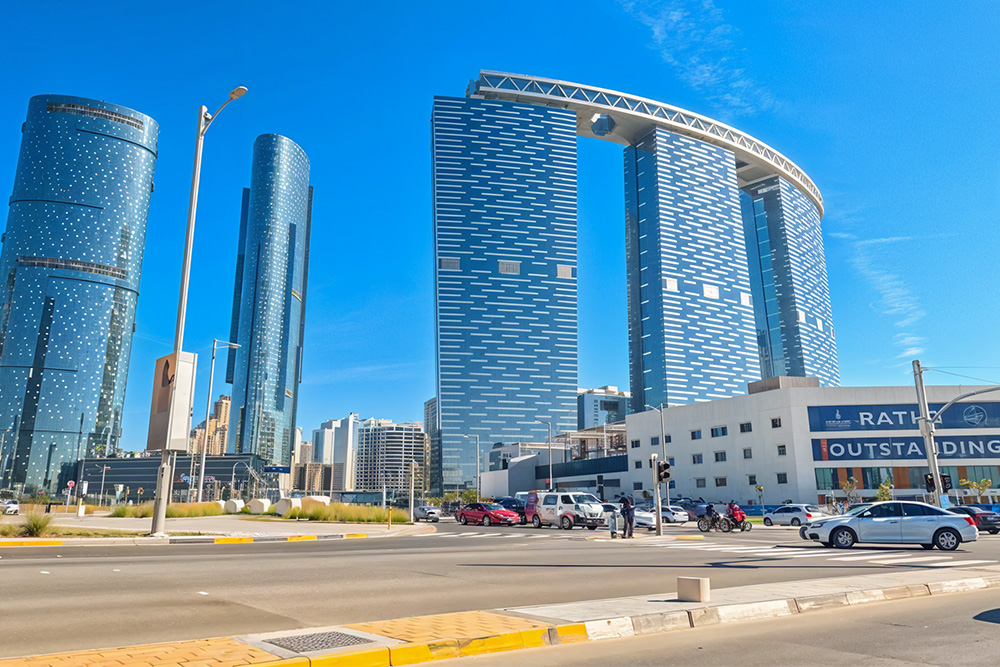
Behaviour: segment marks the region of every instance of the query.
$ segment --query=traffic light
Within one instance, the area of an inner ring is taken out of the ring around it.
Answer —
[[[941,474],[942,490],[945,492],[952,490],[953,488],[951,476],[947,474]]]
[[[934,479],[931,473],[924,474],[925,488],[928,493],[935,491],[935,484]]]
[[[661,482],[668,481],[670,478],[670,464],[667,462],[658,462],[658,480]]]
[[[763,491],[763,487],[762,485],[758,485],[756,486],[755,487],[756,491],[761,492]]]

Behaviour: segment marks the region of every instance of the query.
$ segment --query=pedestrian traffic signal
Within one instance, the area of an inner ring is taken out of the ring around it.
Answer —
[[[947,474],[941,474],[942,490],[945,492],[952,490],[953,488],[951,476]]]
[[[928,493],[935,491],[935,482],[932,474],[927,473],[924,474],[925,488]]]
[[[670,464],[667,462],[659,462],[658,465],[658,480],[661,482],[668,481],[670,478]]]

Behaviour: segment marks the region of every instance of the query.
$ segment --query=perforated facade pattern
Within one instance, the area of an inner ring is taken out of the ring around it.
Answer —
[[[783,178],[777,176],[746,188],[741,196],[742,210],[751,270],[759,270],[754,282],[757,331],[764,377],[783,375],[818,377],[824,386],[838,386],[840,382],[824,248],[818,211],[813,203]]]
[[[637,411],[644,405],[679,405],[745,393],[747,383],[760,379],[748,269],[733,154],[722,148],[656,128],[635,145],[625,149],[627,278],[629,311],[629,339],[632,404]]]
[[[432,115],[437,372],[438,451],[431,456],[442,472],[431,477],[448,489],[475,487],[477,465],[475,434],[485,452],[494,442],[545,442],[548,431],[536,418],[552,421],[552,433],[573,429],[576,423],[577,358],[576,119],[574,112],[501,101],[435,97]]]
[[[0,262],[0,479],[0,485],[57,491],[75,474],[76,462],[86,456],[104,455],[118,446],[157,145],[158,125],[152,118],[127,108],[97,100],[49,95],[30,99]]]
[[[257,453],[266,463],[288,466],[291,460],[302,359],[312,201],[312,189],[309,185],[310,164],[306,153],[294,142],[283,136],[267,134],[258,137],[254,145],[250,187],[244,191],[234,297],[232,340],[241,346],[231,350],[226,379],[233,383],[228,453]]]

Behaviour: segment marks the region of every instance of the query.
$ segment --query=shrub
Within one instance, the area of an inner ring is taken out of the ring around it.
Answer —
[[[297,518],[306,518],[310,520],[355,523],[388,523],[388,510],[373,506],[347,505],[340,503],[334,503],[328,506],[317,506],[300,512]],[[410,522],[408,514],[402,510],[392,509],[392,516],[393,522],[400,523]]]
[[[118,505],[114,507],[110,515],[111,517],[126,518],[144,518],[151,517],[153,512],[153,505],[151,502],[138,505]]]
[[[40,537],[45,534],[52,520],[52,516],[34,512],[25,515],[25,519],[21,526],[21,534],[26,537]]]
[[[165,511],[168,518],[187,517],[218,516],[224,514],[224,510],[218,503],[210,502],[204,502],[200,503],[192,503],[170,504]]]
[[[0,537],[9,537],[13,536],[19,532],[19,527],[13,524],[0,524]]]

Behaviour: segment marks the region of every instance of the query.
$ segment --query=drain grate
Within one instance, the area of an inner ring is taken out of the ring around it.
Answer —
[[[265,642],[283,649],[299,653],[305,653],[329,649],[372,643],[374,643],[365,638],[338,632],[324,632],[318,633],[299,635],[269,639]]]

